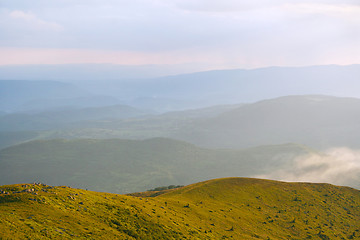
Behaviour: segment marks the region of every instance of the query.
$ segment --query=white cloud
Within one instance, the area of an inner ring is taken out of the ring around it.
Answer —
[[[340,185],[347,185],[359,188],[360,186],[359,182],[360,178],[360,150],[355,150],[343,147],[341,148],[335,148],[327,150],[324,154],[312,154],[299,157],[293,160],[292,168],[280,169],[277,171],[256,177],[267,178],[286,181],[305,182],[322,182]]]

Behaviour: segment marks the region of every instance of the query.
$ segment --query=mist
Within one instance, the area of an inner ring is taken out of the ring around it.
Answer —
[[[339,185],[345,185],[359,188],[360,186],[359,182],[360,178],[360,149],[353,149],[346,147],[339,147],[337,148],[332,148],[327,150],[322,153],[313,153],[297,157],[292,160],[291,168],[289,167],[272,172],[268,174],[255,176],[261,178],[268,178],[278,180],[293,182],[305,182],[328,183]]]

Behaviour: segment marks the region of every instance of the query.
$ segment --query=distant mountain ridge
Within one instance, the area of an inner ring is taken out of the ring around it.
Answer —
[[[149,111],[137,109],[126,105],[115,105],[111,106],[79,108],[73,107],[66,107],[58,109],[34,112],[24,112],[9,114],[0,117],[0,131],[7,131],[48,130],[67,128],[70,128],[77,125],[81,125],[81,123],[90,121],[128,119],[148,115],[152,113]]]
[[[99,90],[99,94],[109,94],[120,98],[131,99],[127,104],[139,107],[149,106],[147,102],[151,99],[159,101],[170,101],[165,109],[160,103],[157,110],[164,110],[169,111],[173,106],[173,110],[181,110],[189,108],[200,108],[214,105],[229,104],[246,103],[258,101],[266,99],[290,95],[305,95],[313,94],[332,95],[342,97],[360,97],[359,91],[360,87],[359,79],[360,73],[360,65],[349,65],[345,66],[333,65],[327,65],[323,66],[293,67],[271,67],[247,70],[241,69],[207,71],[156,78],[143,79],[123,81],[110,81],[105,85],[106,81],[91,82],[91,85],[83,82],[77,85],[92,92]],[[155,110],[158,104],[153,104],[152,106]],[[175,101],[172,104],[170,100]]]
[[[290,142],[302,144],[318,149],[325,149],[344,146],[355,149],[360,148],[360,144],[357,137],[360,133],[360,98],[347,98],[319,95],[296,95],[264,100],[250,104],[228,105],[159,114],[122,105],[94,108],[86,108],[41,112],[43,113],[0,115],[0,128],[3,132],[16,131],[42,131],[37,133],[38,139],[49,138],[111,138],[144,139],[158,137],[164,137],[186,141],[202,147],[213,148],[232,148],[239,149],[262,145],[281,144]],[[8,144],[4,137],[4,145]],[[19,139],[23,139],[18,132]]]
[[[56,81],[43,81],[11,80],[0,80],[0,109],[4,111],[8,111],[10,112],[18,110],[24,104],[29,101],[36,99],[59,99],[76,98],[88,96],[90,95],[90,93],[72,84]]]
[[[45,84],[49,81],[39,81],[35,84],[42,83],[44,91],[39,91],[34,87],[28,87],[28,91],[36,93],[31,99],[25,98],[14,88],[7,89],[7,94],[15,97],[5,99],[1,106],[0,110],[12,110],[21,103],[26,105],[26,101],[35,101],[40,99],[67,98],[83,96],[101,96],[116,99],[122,104],[129,105],[139,108],[146,108],[162,112],[207,107],[215,105],[246,103],[272,98],[290,95],[318,94],[345,97],[360,97],[360,85],[358,79],[360,75],[360,65],[339,66],[334,64],[324,66],[294,67],[272,67],[248,70],[240,69],[208,71],[154,78],[152,77],[137,79],[105,78],[98,80],[75,79],[64,83],[68,87],[72,86],[66,94],[50,96],[45,94],[51,92],[45,88],[52,88]],[[34,81],[8,81],[21,85],[29,84]],[[0,81],[0,89],[4,88],[4,81]],[[67,93],[75,93],[77,91],[77,96],[70,95]]]
[[[318,148],[327,148],[341,146],[346,146],[356,148],[360,147],[360,145],[356,138],[360,133],[360,99],[354,98],[344,98],[316,95],[305,95],[303,96],[290,96],[260,101],[252,104],[245,105],[211,118],[197,120],[174,133],[171,137],[207,147],[238,148],[290,142],[294,142],[303,144]]]

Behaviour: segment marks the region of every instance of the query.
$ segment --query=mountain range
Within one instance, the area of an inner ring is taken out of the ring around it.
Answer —
[[[301,95],[299,96],[289,96],[265,100],[249,104],[226,105],[209,108],[172,112],[160,114],[123,105],[104,107],[55,110],[32,113],[17,113],[0,116],[0,140],[2,135],[9,136],[10,132],[15,132],[19,140],[32,138],[22,137],[20,131],[24,131],[24,135],[28,136],[28,132],[37,132],[36,139],[60,138],[111,138],[144,139],[158,137],[164,137],[176,139],[192,143],[206,148],[233,148],[237,149],[264,145],[292,143],[303,144],[321,150],[336,147],[360,148],[360,146],[356,136],[360,134],[360,99],[354,98],[346,98],[318,95]],[[9,146],[4,136],[4,146]]]
[[[71,127],[74,123],[81,123],[91,121],[107,121],[122,119],[134,118],[151,114],[150,111],[141,110],[125,105],[114,105],[110,106],[81,108],[70,107],[59,109],[35,112],[22,112],[3,115],[5,116],[0,116],[0,131],[33,131],[59,129]]]
[[[209,71],[159,77],[146,77],[134,79],[112,78],[103,78],[99,80],[93,80],[77,78],[64,82],[58,81],[19,81],[15,80],[7,81],[0,81],[0,103],[0,111],[14,112],[20,110],[31,110],[41,107],[57,107],[61,106],[59,99],[64,99],[64,105],[71,103],[79,105],[84,103],[77,103],[77,98],[84,97],[92,97],[103,98],[104,103],[124,104],[139,108],[145,108],[162,112],[206,107],[216,105],[246,103],[290,95],[318,94],[345,97],[360,97],[359,90],[358,76],[360,75],[360,65],[339,66],[334,64],[325,66],[293,67],[273,67],[247,70],[241,69]],[[2,80],[7,80],[6,75],[3,75]],[[87,105],[88,108],[100,105]],[[38,102],[46,102],[43,106]]]

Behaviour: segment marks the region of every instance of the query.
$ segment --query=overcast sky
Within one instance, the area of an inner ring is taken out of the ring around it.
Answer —
[[[330,64],[351,64],[360,63],[360,0],[290,0],[114,0],[0,0],[0,65],[19,64],[107,63],[133,65],[154,64],[192,64],[208,68],[253,68],[269,66],[296,66]]]

